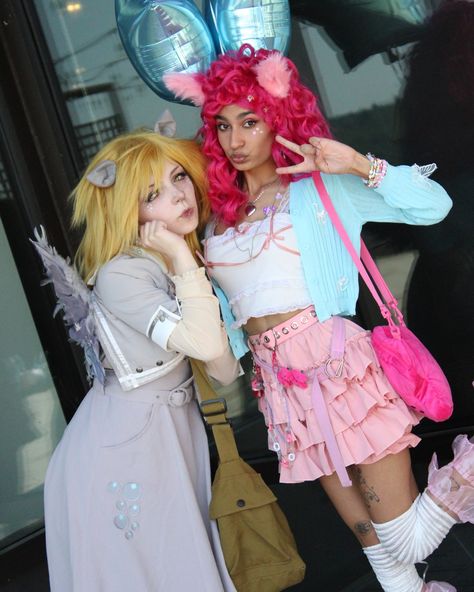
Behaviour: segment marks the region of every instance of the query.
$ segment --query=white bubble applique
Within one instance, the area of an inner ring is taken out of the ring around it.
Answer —
[[[141,507],[138,502],[142,493],[142,488],[140,484],[136,482],[128,482],[122,485],[119,481],[111,481],[107,484],[106,488],[109,493],[117,496],[114,503],[114,507],[115,513],[113,517],[113,523],[118,530],[123,532],[126,539],[131,540],[139,528],[139,523],[137,519],[140,513]]]

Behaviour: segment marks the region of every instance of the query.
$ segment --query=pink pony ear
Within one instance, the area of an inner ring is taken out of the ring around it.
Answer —
[[[168,73],[163,76],[163,81],[168,89],[173,92],[176,97],[190,101],[200,108],[205,103],[205,96],[198,78],[195,74],[177,73]]]
[[[279,53],[272,53],[258,64],[254,67],[259,85],[265,89],[272,97],[283,98],[287,96],[290,89],[291,72],[288,67],[287,62],[285,57]]]

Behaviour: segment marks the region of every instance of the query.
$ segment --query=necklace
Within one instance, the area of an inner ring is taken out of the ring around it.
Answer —
[[[259,233],[261,227],[267,218],[273,217],[276,212],[280,210],[281,204],[285,205],[288,194],[288,188],[282,193],[278,191],[275,196],[272,204],[263,208],[264,217],[259,222],[247,223],[246,224],[258,224],[252,238],[251,243],[249,248],[241,248],[237,242],[237,236],[239,232],[237,228],[233,235],[233,241],[236,247],[240,252],[247,253],[249,258],[249,261],[255,258],[254,251],[254,242]],[[280,202],[277,206],[275,205],[277,201]]]
[[[279,178],[278,176],[270,182],[262,186],[257,196],[253,199],[248,201],[244,209],[244,214],[248,217],[252,216],[256,211],[256,207],[255,205],[265,192],[268,188],[275,184]]]

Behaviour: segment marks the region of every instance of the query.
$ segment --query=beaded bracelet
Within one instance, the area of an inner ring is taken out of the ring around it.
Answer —
[[[368,179],[362,181],[367,185],[368,188],[376,188],[379,186],[387,171],[387,161],[373,156],[370,152],[366,156],[371,163],[369,172]]]

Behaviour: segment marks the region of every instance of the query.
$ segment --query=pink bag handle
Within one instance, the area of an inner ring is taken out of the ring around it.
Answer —
[[[313,172],[312,177],[322,203],[348,251],[352,258],[360,274],[379,307],[382,315],[387,320],[393,334],[399,337],[400,334],[398,326],[394,323],[393,316],[394,313],[399,326],[405,326],[403,316],[398,307],[398,303],[382,276],[367,248],[363,240],[361,238],[361,256],[360,259],[335,209],[319,172]],[[380,298],[379,291],[382,296],[383,300]],[[379,289],[378,293],[375,285]]]

